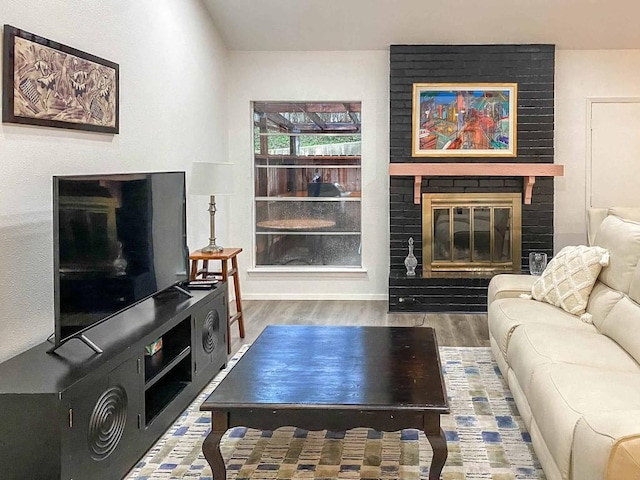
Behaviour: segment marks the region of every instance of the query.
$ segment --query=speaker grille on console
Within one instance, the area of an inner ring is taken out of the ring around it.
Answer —
[[[127,405],[128,401],[126,391],[120,386],[115,386],[110,388],[103,393],[96,403],[90,418],[88,436],[88,444],[90,448],[92,458],[97,461],[101,461],[107,458],[116,448],[123,434],[125,427],[127,415]]]
[[[213,310],[208,312],[207,316],[203,324],[202,339],[203,347],[206,353],[212,353],[218,343],[218,337],[217,333],[219,329],[219,316],[217,311]]]

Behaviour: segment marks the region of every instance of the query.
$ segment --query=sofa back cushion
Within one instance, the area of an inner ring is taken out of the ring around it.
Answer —
[[[608,209],[608,214],[617,216],[631,221],[640,222],[640,207],[612,207]]]
[[[599,281],[598,280],[590,294],[586,310],[591,316],[591,322],[601,331],[605,319],[612,309],[624,296],[624,294],[611,288]]]
[[[616,342],[630,354],[640,364],[640,305],[636,303],[628,297],[624,297],[615,304],[600,326],[600,331]]]
[[[614,215],[624,219],[640,222],[640,207],[614,207],[608,208],[590,207],[587,212],[587,223],[588,245],[594,245],[595,237],[598,228],[604,219],[609,215]]]
[[[609,266],[603,268],[599,276],[599,280],[610,287],[628,294],[630,290],[631,283],[640,262],[640,223],[622,219],[614,215],[608,215],[601,223],[596,233],[594,241],[595,245],[605,248],[610,252]]]
[[[592,247],[595,243],[595,239],[596,233],[600,225],[604,219],[608,216],[609,212],[609,208],[590,208],[587,212],[587,225],[588,245]]]
[[[640,261],[632,276],[631,284],[630,286],[629,295],[635,302],[640,304]]]

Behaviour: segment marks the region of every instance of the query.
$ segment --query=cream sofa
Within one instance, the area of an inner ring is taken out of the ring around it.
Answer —
[[[532,283],[538,278],[527,275],[498,275],[490,282],[488,294],[488,318],[491,346],[499,367],[511,390],[520,413],[531,435],[534,448],[548,479],[595,480],[623,480],[640,479],[640,209],[602,209],[589,211],[589,238],[592,243],[610,250],[609,266],[603,268],[590,295],[586,310],[592,317],[592,324],[547,303],[521,298],[519,294],[531,292]]]

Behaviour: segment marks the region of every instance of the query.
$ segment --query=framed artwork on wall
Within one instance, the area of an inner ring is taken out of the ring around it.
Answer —
[[[516,156],[517,148],[517,83],[413,83],[412,119],[412,157],[468,157],[472,156],[511,157]]]
[[[2,122],[110,133],[119,133],[119,65],[112,62],[8,25],[4,25],[3,78],[3,97]]]

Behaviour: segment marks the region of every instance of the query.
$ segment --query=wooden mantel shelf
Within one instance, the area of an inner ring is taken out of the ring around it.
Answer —
[[[422,176],[518,176],[523,177],[525,189],[524,194],[524,204],[531,204],[532,190],[537,176],[564,176],[564,166],[556,164],[518,163],[390,163],[389,168],[389,176],[414,176],[414,204],[420,204]]]

